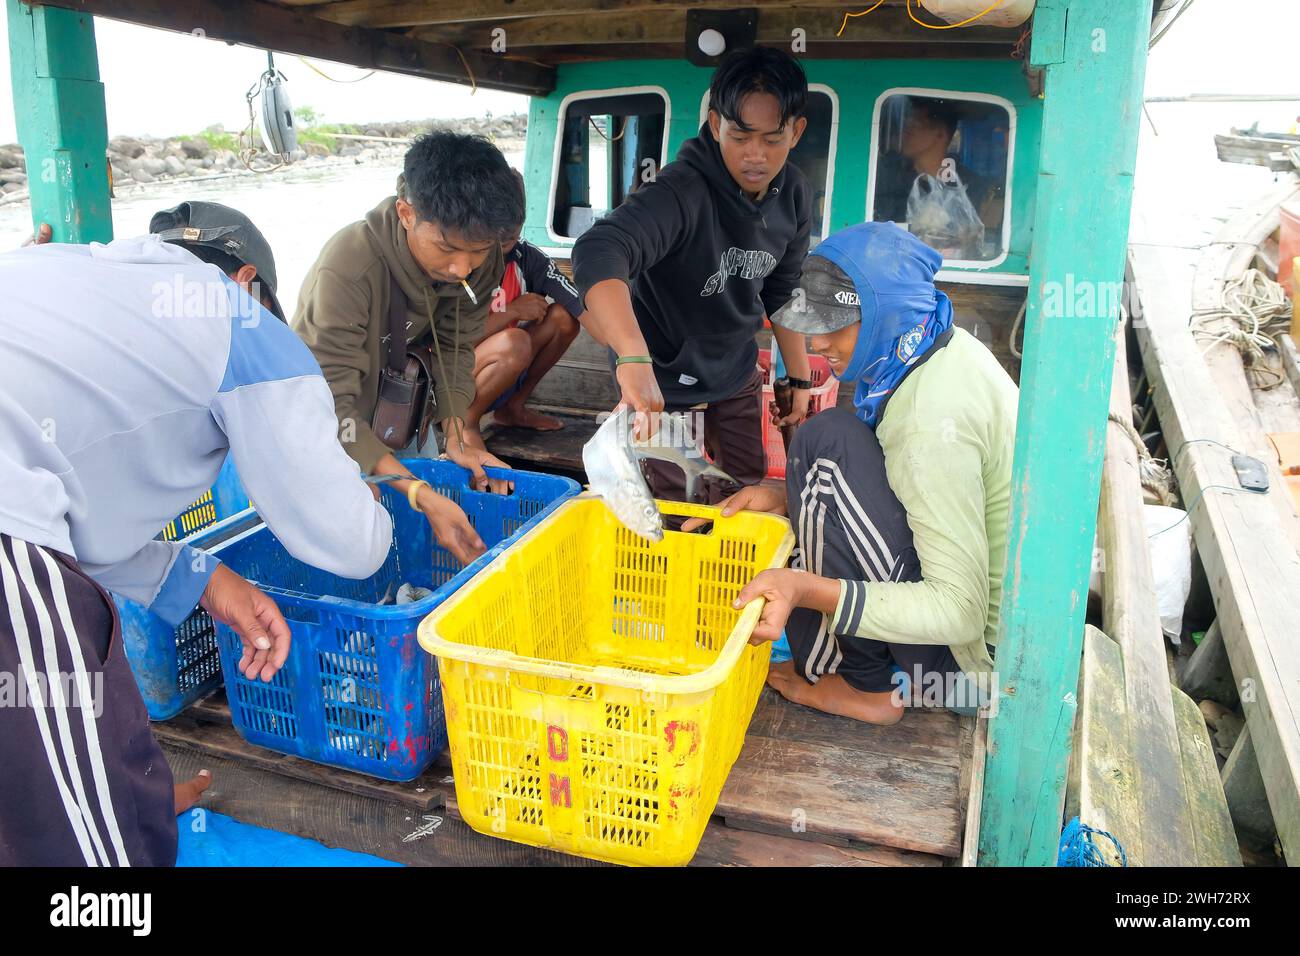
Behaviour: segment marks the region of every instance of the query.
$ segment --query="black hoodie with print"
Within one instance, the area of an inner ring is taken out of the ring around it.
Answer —
[[[596,283],[615,277],[629,283],[634,310],[650,352],[666,404],[680,406],[722,400],[736,394],[752,374],[757,360],[756,333],[761,329],[763,313],[771,314],[787,302],[797,287],[810,238],[812,193],[800,170],[787,162],[758,203],[748,198],[726,168],[719,147],[706,122],[698,135],[684,143],[673,161],[579,238],[572,252],[575,280],[583,300]]]

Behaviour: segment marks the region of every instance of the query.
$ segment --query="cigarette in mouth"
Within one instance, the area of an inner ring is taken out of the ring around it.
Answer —
[[[476,296],[466,280],[462,279],[460,283],[471,300],[473,304],[478,305],[478,300]]]

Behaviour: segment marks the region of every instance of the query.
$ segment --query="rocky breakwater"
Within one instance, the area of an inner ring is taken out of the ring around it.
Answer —
[[[454,119],[354,124],[299,124],[298,147],[286,165],[259,149],[249,155],[247,139],[216,124],[195,135],[170,137],[116,136],[110,139],[107,153],[114,189],[190,177],[198,178],[266,171],[298,165],[348,161],[360,164],[401,154],[411,138],[431,129],[448,129],[488,136],[506,150],[522,148],[528,120],[525,114]],[[27,172],[22,149],[18,144],[0,145],[0,204],[21,201],[27,197]]]

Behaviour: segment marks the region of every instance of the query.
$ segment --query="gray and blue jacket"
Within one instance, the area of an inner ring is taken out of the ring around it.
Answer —
[[[178,623],[194,608],[217,564],[184,545],[155,539],[161,528],[209,489],[229,454],[256,508],[291,555],[306,563],[351,578],[368,577],[382,565],[391,545],[392,519],[371,494],[339,442],[333,397],[311,352],[291,331],[218,270],[178,246],[149,237],[86,246],[53,244],[0,254],[0,283],[5,305],[0,311],[0,532],[68,554],[103,586],[150,608],[169,623]]]

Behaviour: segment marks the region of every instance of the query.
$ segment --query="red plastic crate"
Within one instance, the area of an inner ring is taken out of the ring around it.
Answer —
[[[763,425],[763,439],[767,462],[767,476],[784,479],[786,474],[786,457],[780,429],[772,424],[769,407],[774,398],[774,380],[772,372],[770,350],[760,349],[759,354],[759,364],[765,376],[760,402]],[[808,355],[812,379],[814,386],[810,394],[809,415],[834,406],[838,399],[839,380],[831,374],[828,362],[820,356]]]

